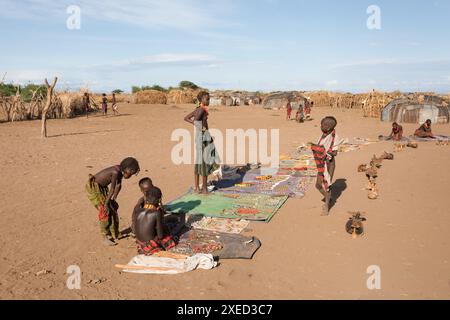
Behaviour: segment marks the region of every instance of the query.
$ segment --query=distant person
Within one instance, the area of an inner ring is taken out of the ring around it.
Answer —
[[[158,187],[154,186],[150,178],[144,178],[138,183],[143,194],[143,198],[140,199],[133,213],[132,224],[132,229],[136,236],[136,241],[138,253],[144,255],[152,255],[161,251],[166,251],[176,246],[176,240],[170,235],[168,227],[164,224],[164,217],[165,211],[162,204],[162,192]]]
[[[318,173],[316,183],[316,187],[324,197],[323,201],[326,203],[323,206],[322,215],[327,216],[329,213],[331,198],[331,193],[330,188],[333,178],[336,166],[335,158],[338,152],[338,148],[336,131],[337,121],[334,117],[326,117],[321,122],[322,135],[317,144],[313,144],[311,147],[317,167]]]
[[[88,118],[88,114],[90,106],[90,97],[88,92],[85,92],[83,98],[83,107],[86,113],[86,117]]]
[[[298,107],[296,114],[296,121],[299,123],[303,123],[304,121],[304,108],[302,103],[300,101]]]
[[[210,101],[210,96],[208,92],[203,91],[198,94],[199,107],[185,117],[184,120],[194,126],[195,134],[195,142],[196,162],[194,170],[194,192],[198,192],[204,194],[208,194],[207,182],[208,176],[220,167],[216,156],[216,152],[213,140],[209,132],[208,120],[209,114],[208,108]],[[202,178],[202,187],[200,192],[199,181],[200,175]]]
[[[119,221],[118,210],[119,206],[116,200],[121,190],[123,178],[128,179],[134,175],[138,174],[140,170],[138,161],[133,158],[126,158],[118,165],[107,168],[99,172],[95,175],[89,174],[89,179],[85,187],[88,198],[91,203],[98,211],[98,217],[101,232],[104,238],[104,243],[109,246],[113,246],[117,244],[115,241],[120,239],[121,235],[119,229]]]
[[[103,93],[102,96],[102,112],[105,117],[107,114],[107,98],[105,93]]]
[[[292,105],[290,101],[287,104],[287,116],[286,120],[290,120],[291,118],[292,109]]]
[[[112,95],[112,109],[114,113],[114,115],[119,115],[118,106],[116,101],[116,97],[114,92]]]
[[[306,102],[304,111],[305,119],[306,120],[310,120],[311,116],[311,110],[313,102],[307,101]]]
[[[414,134],[416,137],[425,138],[429,138],[433,139],[437,138],[433,135],[431,127],[432,121],[429,119],[417,129]]]

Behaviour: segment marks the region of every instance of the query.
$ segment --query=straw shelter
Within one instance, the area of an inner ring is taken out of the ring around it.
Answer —
[[[135,104],[167,104],[167,95],[163,92],[155,90],[142,90],[144,91],[139,91],[133,95],[133,100]]]
[[[428,118],[434,123],[449,123],[450,119],[450,111],[448,105],[445,105],[442,100],[436,99],[426,100],[422,103],[416,100],[405,98],[398,99],[395,99],[385,106],[382,111],[381,116],[382,121],[402,123],[424,123]]]
[[[262,103],[263,108],[268,109],[279,109],[286,108],[288,102],[294,103],[298,105],[300,103],[304,103],[306,99],[304,96],[298,93],[294,92],[279,92],[271,94],[264,99]]]
[[[187,89],[171,89],[167,95],[167,103],[170,104],[190,104],[195,103],[199,90]]]

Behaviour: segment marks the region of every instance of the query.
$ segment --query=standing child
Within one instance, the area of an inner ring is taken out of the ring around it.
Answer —
[[[311,102],[308,100],[307,102],[306,100],[305,108],[304,112],[306,120],[310,120],[311,116],[311,109],[314,103],[315,102]]]
[[[90,100],[89,93],[87,92],[85,92],[83,98],[83,106],[84,108],[86,113],[86,117],[88,118],[88,114],[90,105]]]
[[[126,158],[118,165],[104,169],[95,175],[89,175],[89,179],[85,187],[88,198],[92,204],[99,212],[98,218],[101,232],[104,239],[104,243],[110,246],[118,244],[114,241],[120,239],[118,210],[119,206],[116,201],[117,197],[120,192],[123,178],[128,179],[134,175],[138,174],[140,170],[139,165],[137,160],[133,158]]]
[[[304,121],[304,108],[302,102],[299,102],[298,111],[297,109],[296,117],[296,121],[299,123],[303,123]]]
[[[203,91],[198,94],[198,100],[201,104],[196,109],[185,117],[184,120],[194,126],[195,134],[196,161],[194,171],[194,192],[199,192],[199,177],[202,176],[202,187],[200,193],[204,194],[208,194],[207,183],[208,176],[214,172],[215,170],[219,168],[219,164],[213,140],[209,132],[208,120],[209,114],[208,108],[210,101],[210,96],[208,92]]]
[[[114,113],[114,115],[119,115],[117,101],[116,103],[116,98],[115,93],[112,93],[112,109]]]
[[[318,172],[316,183],[316,187],[324,197],[324,203],[322,215],[326,216],[329,215],[331,196],[330,188],[336,166],[335,157],[337,156],[338,148],[336,131],[337,121],[334,117],[325,117],[321,122],[322,135],[317,144],[313,144],[311,148],[313,152],[314,158],[317,166]]]
[[[105,93],[103,93],[102,96],[102,112],[105,117],[107,114],[107,98]]]
[[[291,118],[292,109],[292,105],[290,101],[289,101],[287,105],[287,116],[286,120],[290,120]]]

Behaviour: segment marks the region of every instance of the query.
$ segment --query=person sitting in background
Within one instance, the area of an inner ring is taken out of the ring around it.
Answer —
[[[403,128],[398,123],[394,122],[392,125],[392,129],[391,134],[387,137],[391,140],[396,141],[401,141],[403,137]]]
[[[429,119],[423,124],[415,131],[414,136],[421,138],[430,138],[435,139],[435,137],[432,132],[431,125],[432,123],[430,119]]]
[[[298,109],[296,113],[296,121],[300,123],[303,123],[304,121],[304,108],[302,103],[300,102],[299,101]]]

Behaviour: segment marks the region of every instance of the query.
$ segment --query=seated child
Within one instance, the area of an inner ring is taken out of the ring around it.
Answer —
[[[126,158],[118,165],[104,169],[95,175],[89,175],[89,179],[85,187],[88,198],[92,204],[99,212],[98,218],[101,232],[104,238],[104,243],[110,246],[113,246],[117,244],[114,240],[120,239],[118,210],[119,206],[116,201],[118,194],[120,193],[122,180],[123,178],[128,179],[134,175],[138,174],[140,170],[139,165],[137,160],[133,158]]]
[[[389,137],[391,139],[394,141],[401,141],[403,137],[403,130],[402,126],[398,125],[395,121],[392,126],[392,131]]]
[[[303,123],[304,121],[305,116],[304,113],[304,108],[302,104],[300,102],[299,105],[296,115],[296,121],[300,123]]]
[[[426,138],[430,138],[434,139],[435,138],[432,132],[431,127],[432,121],[429,119],[415,131],[414,135],[417,137]]]
[[[147,255],[151,255],[161,251],[168,250],[176,246],[176,242],[170,234],[168,229],[164,222],[164,214],[166,213],[162,205],[162,193],[160,189],[153,185],[150,178],[145,178],[140,181],[140,188],[144,195],[144,197],[140,199],[134,210],[132,220],[132,229],[136,236],[136,242],[139,255],[140,254]]]

